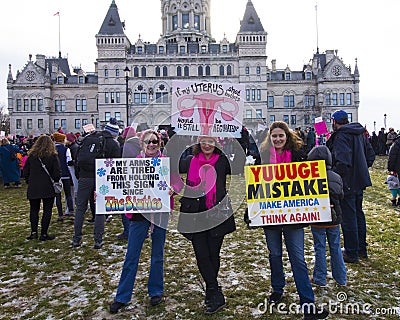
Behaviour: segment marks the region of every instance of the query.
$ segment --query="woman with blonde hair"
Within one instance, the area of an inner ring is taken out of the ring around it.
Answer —
[[[38,138],[28,153],[28,158],[24,167],[23,175],[28,184],[27,193],[27,197],[30,203],[30,214],[31,234],[26,238],[29,240],[38,238],[38,228],[40,204],[43,201],[43,214],[41,222],[41,234],[39,238],[41,241],[52,240],[56,237],[49,234],[48,229],[50,224],[54,199],[56,195],[50,178],[43,166],[45,166],[53,181],[59,181],[61,174],[60,165],[57,152],[54,144],[50,137],[46,135],[38,136]]]

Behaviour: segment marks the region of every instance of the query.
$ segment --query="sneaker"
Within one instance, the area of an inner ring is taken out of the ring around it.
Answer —
[[[117,237],[118,240],[128,240],[128,235],[120,234],[118,234]]]
[[[110,313],[112,314],[116,314],[119,310],[120,309],[126,305],[126,303],[118,302],[119,301],[114,301],[110,306]]]
[[[326,286],[326,284],[319,283],[314,281],[314,280],[311,276],[310,281],[310,283],[313,284],[318,287],[325,288]]]
[[[38,239],[38,235],[37,232],[31,232],[31,234],[27,237],[25,238],[28,240]]]
[[[102,241],[100,242],[95,242],[94,245],[94,249],[99,249],[103,246],[104,242]]]
[[[81,242],[79,241],[74,241],[74,239],[71,243],[71,245],[73,248],[77,248],[81,246]]]
[[[4,189],[12,188],[9,186],[9,185],[4,185]]]
[[[150,302],[151,306],[155,306],[161,303],[162,301],[162,296],[153,296],[150,298]]]
[[[105,221],[107,222],[107,223],[112,221],[112,215],[108,215]]]
[[[304,320],[324,319],[328,317],[329,313],[324,307],[322,310],[317,310],[316,313],[309,313],[304,315]]]
[[[56,237],[52,235],[44,234],[42,234],[39,238],[39,240],[44,241],[50,240],[54,240]]]
[[[206,306],[205,313],[207,314],[211,314],[215,313],[224,307],[226,303],[225,298],[222,292],[223,291],[216,290],[216,292],[212,293],[211,294],[208,302]]]
[[[343,257],[344,262],[354,264],[360,263],[359,262],[358,258],[353,258],[348,256],[344,250],[342,251]]]
[[[277,292],[273,292],[268,299],[269,304],[276,304],[280,302],[282,298],[283,294]]]
[[[20,188],[23,186],[21,184],[17,184],[13,186],[16,188]]]

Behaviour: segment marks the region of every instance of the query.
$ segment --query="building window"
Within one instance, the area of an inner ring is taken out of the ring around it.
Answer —
[[[105,92],[105,103],[109,103],[109,93],[107,92]]]
[[[20,99],[16,99],[16,111],[21,111],[22,107],[22,100]]]
[[[346,103],[347,105],[351,105],[352,103],[352,95],[351,93],[347,93],[346,96]]]
[[[159,46],[159,54],[164,54],[164,46]]]
[[[285,75],[285,80],[291,80],[291,73],[290,72],[286,72]]]
[[[172,30],[177,30],[178,26],[178,16],[176,15],[175,14],[172,18]]]
[[[82,126],[84,126],[88,124],[88,119],[82,119]]]
[[[24,111],[28,111],[29,109],[29,99],[24,99]]]
[[[115,117],[117,121],[120,121],[121,119],[121,113],[119,112],[115,112]]]
[[[80,99],[76,99],[76,111],[81,111],[81,100]]]
[[[180,46],[179,49],[180,49],[180,53],[183,54],[185,53],[185,46]]]
[[[305,125],[309,125],[310,123],[310,116],[308,115],[304,115],[304,123]]]
[[[194,29],[199,30],[200,30],[200,16],[198,15],[194,15]]]
[[[105,112],[105,121],[109,121],[109,120],[111,117],[111,112]]]
[[[65,111],[65,100],[55,100],[55,110],[56,112]]]
[[[283,121],[287,123],[288,125],[289,123],[289,115],[283,115]]]
[[[249,66],[246,66],[245,69],[245,75],[249,75],[250,71],[250,70]]]
[[[226,54],[228,51],[228,46],[227,45],[223,45],[222,48],[222,53]]]
[[[168,76],[168,70],[167,66],[164,66],[163,69],[163,76],[166,77]]]
[[[109,76],[109,72],[107,68],[105,68],[104,71],[104,76],[107,77]]]
[[[202,66],[198,66],[198,76],[203,76],[203,67]]]
[[[22,129],[22,120],[20,119],[16,119],[16,129]]]
[[[155,69],[155,73],[156,77],[160,77],[161,73],[160,71],[160,67],[158,65]]]
[[[81,120],[79,119],[75,119],[75,129],[80,129],[81,127]]]
[[[270,115],[269,118],[269,122],[271,125],[274,121],[275,123],[275,115]]]
[[[332,96],[332,104],[334,105],[338,105],[338,102],[337,93],[333,93]]]
[[[61,126],[63,130],[66,130],[67,126],[67,122],[66,119],[61,119]]]
[[[141,93],[141,104],[146,104],[147,102],[147,93]]]
[[[141,73],[142,77],[146,77],[146,67],[143,66],[141,69]]]
[[[268,98],[268,108],[274,108],[274,96],[269,95]]]
[[[142,54],[143,52],[143,47],[139,46],[138,48],[137,46],[137,54]]]
[[[168,103],[168,93],[166,92],[156,92],[156,101],[159,103]]]
[[[254,101],[255,101],[256,97],[256,89],[252,89],[251,92],[251,100]]]
[[[219,68],[219,74],[220,76],[224,76],[224,66],[221,65]]]
[[[326,93],[328,94],[325,94],[325,105],[327,105],[327,106],[331,105],[331,97],[330,93]]]
[[[292,125],[296,125],[296,115],[291,115],[290,118],[290,124]]]
[[[305,75],[305,79],[307,80],[311,80],[311,72],[306,72]]]
[[[261,119],[262,117],[262,109],[256,109],[256,117],[257,119]]]
[[[250,89],[246,89],[246,101],[250,101]]]
[[[182,16],[182,25],[183,29],[188,29],[189,27],[189,14],[187,13],[183,13]]]
[[[204,54],[207,52],[207,48],[206,45],[202,45],[201,48],[201,53]]]
[[[181,66],[178,66],[177,69],[177,76],[180,76],[178,77],[182,76],[182,70]]]
[[[266,79],[267,81],[271,80],[271,75],[268,71],[268,73],[266,73]]]
[[[139,68],[138,67],[134,67],[133,71],[134,75],[134,77],[139,77]]]
[[[38,99],[38,111],[43,111],[43,99]]]
[[[63,84],[63,78],[64,77],[61,76],[57,77],[57,84]]]
[[[188,77],[189,75],[189,68],[190,67],[186,66],[184,68],[184,76]]]
[[[345,94],[344,93],[340,93],[339,96],[340,101],[340,105],[345,105],[345,100],[344,102],[345,98]]]
[[[33,127],[32,123],[32,119],[27,119],[27,129],[32,129]]]
[[[116,103],[120,103],[121,101],[121,96],[119,91],[117,91],[116,94]]]
[[[258,66],[256,68],[256,74],[259,75],[261,74],[261,68],[262,67]]]
[[[246,117],[247,119],[251,119],[252,117],[252,110],[246,110]]]
[[[350,123],[353,122],[352,117],[352,113],[348,113],[348,119]]]
[[[211,70],[210,66],[206,66],[206,76],[210,76],[211,72]]]
[[[58,129],[59,127],[59,120],[58,119],[54,119],[54,129]]]
[[[232,67],[233,66],[229,65],[227,67],[227,74],[228,76],[232,75]]]
[[[84,82],[84,77],[83,76],[79,76],[78,78],[78,82],[79,84],[83,84]]]
[[[331,123],[332,122],[331,119],[331,113],[326,113],[326,123]]]
[[[305,95],[304,98],[304,107],[311,107],[315,106],[315,95]]]
[[[140,93],[134,93],[134,104],[140,104]]]
[[[31,99],[30,103],[31,101],[31,109],[29,110],[34,111],[36,111],[36,99]]]
[[[115,93],[113,92],[111,92],[110,99],[110,101],[112,104],[115,103]]]
[[[284,107],[294,107],[294,95],[284,95]]]
[[[257,101],[261,101],[261,89],[257,89]]]
[[[115,71],[116,77],[119,77],[120,75],[120,70],[117,68]]]

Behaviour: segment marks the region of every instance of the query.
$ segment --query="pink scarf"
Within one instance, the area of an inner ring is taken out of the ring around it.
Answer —
[[[206,159],[203,153],[199,153],[199,154],[193,157],[191,161],[188,173],[188,181],[192,187],[196,186],[206,194],[206,208],[209,209],[216,204],[216,177],[215,164],[219,158],[219,155],[214,153],[212,155],[209,159]]]
[[[281,155],[279,155],[274,147],[270,147],[270,162],[271,164],[284,163],[288,163],[292,161],[292,157],[291,152],[290,150],[284,150]]]

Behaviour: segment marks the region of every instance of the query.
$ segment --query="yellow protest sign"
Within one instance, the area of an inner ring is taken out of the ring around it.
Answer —
[[[284,224],[307,223],[326,222],[331,221],[331,214],[328,185],[325,162],[320,160],[318,161],[312,161],[272,164],[245,167],[246,191],[246,196],[249,214],[250,226],[260,226]]]

